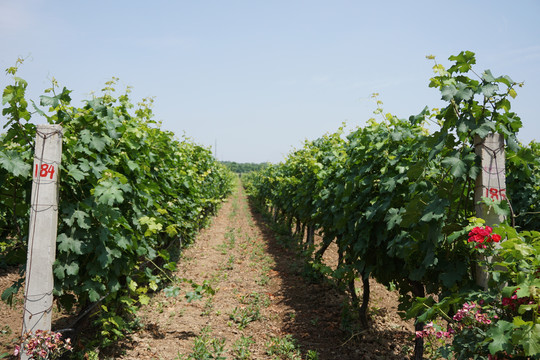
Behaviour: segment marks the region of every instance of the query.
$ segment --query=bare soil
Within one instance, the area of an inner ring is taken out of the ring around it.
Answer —
[[[142,329],[115,346],[100,353],[101,359],[186,359],[201,351],[201,344],[206,344],[209,353],[219,354],[227,359],[277,359],[282,358],[301,359],[292,355],[299,350],[303,359],[309,358],[308,351],[318,353],[318,359],[404,359],[411,355],[414,330],[412,322],[405,322],[397,314],[398,296],[378,283],[371,281],[370,328],[367,332],[359,329],[352,315],[342,317],[343,305],[349,297],[328,281],[316,279],[304,270],[304,261],[283,238],[275,234],[261,216],[250,207],[242,188],[239,184],[236,192],[225,202],[210,226],[202,230],[196,242],[183,251],[175,276],[190,279],[199,285],[206,281],[215,291],[214,295],[207,293],[197,301],[188,302],[184,295],[192,287],[184,282],[179,296],[169,297],[162,291],[154,293],[149,304],[141,307],[138,314],[143,325]],[[0,303],[0,354],[12,350],[12,341],[21,331],[22,302],[19,298],[14,308]],[[288,350],[288,355],[271,355],[271,344],[292,339],[297,346]],[[0,272],[0,292],[7,287],[18,277],[15,270]],[[325,252],[324,262],[332,267],[337,263],[336,250],[331,248]]]
[[[0,300],[0,358],[6,354],[11,354],[14,346],[13,342],[20,333],[22,326],[22,307],[23,303],[22,296],[19,292],[19,296],[14,299],[13,308]],[[19,278],[17,268],[10,268],[8,269],[0,269],[0,293],[10,286]]]

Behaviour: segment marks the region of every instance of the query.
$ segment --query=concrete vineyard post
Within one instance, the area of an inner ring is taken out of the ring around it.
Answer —
[[[22,333],[33,332],[37,330],[51,330],[51,318],[53,303],[53,273],[52,266],[55,259],[58,216],[58,190],[59,166],[61,161],[62,143],[62,129],[60,125],[38,125],[35,141],[35,148],[31,202],[25,289],[25,298]],[[22,352],[22,359],[28,359],[27,355]]]
[[[483,196],[494,200],[505,201],[506,197],[505,161],[504,140],[503,136],[498,134],[489,134],[485,139],[475,138],[475,153],[481,157],[481,172],[476,181],[475,194],[475,209],[477,217],[484,219],[486,225],[492,227],[504,221],[504,217],[496,214],[493,210],[481,202]],[[477,284],[487,290],[488,282],[488,273],[481,267],[477,265],[476,273]]]

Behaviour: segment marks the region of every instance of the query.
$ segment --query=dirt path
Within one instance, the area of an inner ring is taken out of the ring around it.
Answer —
[[[239,184],[236,191],[224,204],[210,226],[202,231],[194,244],[184,250],[175,277],[191,279],[199,285],[206,281],[216,294],[205,293],[200,300],[188,302],[184,295],[192,287],[184,282],[177,296],[167,297],[163,291],[152,296],[150,303],[139,310],[139,317],[144,329],[133,334],[114,349],[100,353],[100,359],[337,359],[402,359],[409,355],[413,330],[412,324],[404,322],[396,314],[397,296],[375,282],[371,284],[370,318],[372,327],[369,332],[354,331],[354,321],[342,321],[342,305],[346,298],[330,284],[314,279],[304,269],[303,262],[269,227],[249,206],[242,188]],[[0,325],[0,354],[11,347],[10,340],[20,332],[20,306],[11,309],[0,303],[0,314],[7,323]],[[16,275],[13,271],[8,274],[0,273],[0,285],[7,287]],[[336,263],[336,252],[329,249],[325,255],[325,262],[330,266]]]
[[[311,282],[302,276],[302,261],[281,245],[265,223],[250,209],[242,188],[238,186],[237,191],[224,205],[210,227],[202,231],[196,242],[184,252],[176,276],[190,279],[199,284],[206,280],[215,291],[215,295],[206,294],[203,299],[190,303],[181,295],[172,299],[161,293],[153,297],[149,305],[141,309],[140,316],[147,327],[123,344],[121,359],[185,359],[189,358],[206,359],[219,354],[229,359],[271,359],[281,351],[281,358],[294,359],[316,358],[321,359],[402,359],[408,352],[408,339],[412,333],[411,324],[403,323],[395,313],[396,297],[377,284],[373,284],[372,307],[373,332],[351,337],[342,330],[341,316],[343,296],[328,284]]]

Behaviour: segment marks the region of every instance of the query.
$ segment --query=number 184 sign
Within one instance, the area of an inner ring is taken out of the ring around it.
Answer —
[[[47,178],[48,176],[52,181],[55,170],[55,169],[54,165],[50,164],[41,164],[41,167],[37,164],[35,164],[35,168],[34,177],[39,178],[39,177],[43,178]]]

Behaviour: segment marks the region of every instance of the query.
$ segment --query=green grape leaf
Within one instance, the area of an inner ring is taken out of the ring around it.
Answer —
[[[439,198],[436,198],[428,204],[424,210],[424,214],[419,220],[424,222],[428,222],[434,219],[439,219],[443,217],[445,212],[445,208],[448,204],[448,200]]]
[[[59,105],[59,101],[58,97],[52,97],[44,95],[41,95],[40,98],[40,105],[43,106],[49,106],[54,108],[58,106]]]
[[[450,156],[452,157],[447,157],[442,160],[442,164],[447,167],[450,168],[450,172],[454,177],[458,178],[463,176],[466,175],[466,163],[461,159],[457,156]]]
[[[142,294],[140,296],[139,294],[139,299],[138,299],[141,305],[148,305],[150,301],[150,297],[148,295]]]
[[[98,202],[106,205],[111,206],[116,203],[120,203],[124,201],[123,192],[123,186],[115,182],[109,180],[105,180],[100,182],[94,189],[94,193],[93,194],[96,198]]]
[[[126,237],[124,236],[120,236],[116,238],[116,242],[117,246],[124,250],[128,249],[128,248],[131,244],[130,240]]]
[[[485,70],[482,75],[482,78],[485,82],[490,83],[495,81],[495,77],[492,75],[491,70]]]
[[[57,247],[58,251],[69,253],[71,252],[77,254],[82,254],[81,248],[82,244],[82,242],[81,241],[68,236],[66,234],[62,233],[57,236]]]
[[[73,262],[71,264],[67,265],[65,265],[65,271],[67,275],[77,275],[79,271],[79,266],[77,263]]]
[[[90,146],[91,146],[96,150],[99,152],[103,151],[107,144],[105,137],[93,136],[90,142]]]
[[[79,169],[77,165],[72,164],[68,164],[67,166],[68,172],[68,176],[69,176],[73,177],[76,181],[80,181],[84,179],[88,174],[87,172],[84,172]]]
[[[471,132],[471,135],[477,135],[481,138],[485,138],[488,134],[496,131],[496,127],[494,122],[488,121],[487,121],[483,123],[477,128]]]
[[[488,83],[484,85],[482,85],[481,90],[483,95],[488,98],[492,97],[499,89],[498,84]]]
[[[98,255],[97,259],[100,265],[104,268],[108,266],[112,261],[112,255],[111,250],[107,247],[101,246],[98,251]]]
[[[89,299],[91,302],[95,302],[99,300],[100,298],[100,296],[98,292],[94,289],[89,289],[88,291],[88,295]]]
[[[72,223],[74,219],[75,220],[76,220],[78,226],[83,229],[90,229],[90,222],[89,217],[87,213],[80,210],[76,210],[73,212],[72,219]]]
[[[503,320],[499,320],[495,327],[488,329],[487,334],[491,339],[488,347],[491,353],[494,354],[501,351],[510,351],[511,336],[511,332],[514,327],[512,323]]]
[[[176,286],[170,286],[162,290],[164,291],[165,296],[170,297],[176,297],[178,296],[180,292],[180,288]]]
[[[53,272],[54,274],[58,280],[64,280],[65,278],[65,269],[64,265],[56,264],[54,265]]]
[[[523,347],[525,351],[525,355],[530,356],[538,356],[540,353],[540,324],[537,323],[529,330],[523,333],[520,343]]]
[[[390,230],[395,226],[399,226],[400,222],[401,223],[402,218],[401,214],[405,211],[402,209],[392,208],[390,209],[389,209],[385,217],[385,221],[387,222],[387,229]]]
[[[454,96],[455,99],[460,100],[467,101],[471,99],[473,97],[474,93],[472,89],[467,86],[467,85],[462,83],[458,83],[457,86],[457,90]]]
[[[16,177],[23,176],[25,177],[28,176],[31,170],[32,166],[28,164],[22,159],[20,154],[12,150],[6,151],[0,151],[0,166]]]
[[[441,90],[442,98],[442,100],[449,101],[451,101],[456,95],[458,91],[458,89],[453,85],[446,85],[448,86],[443,86]]]

